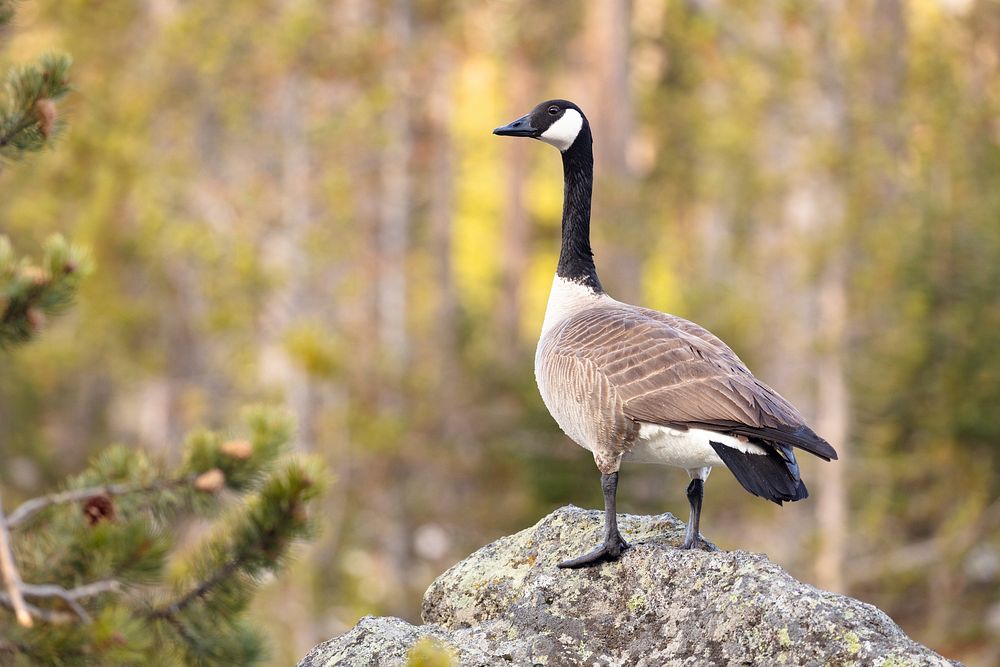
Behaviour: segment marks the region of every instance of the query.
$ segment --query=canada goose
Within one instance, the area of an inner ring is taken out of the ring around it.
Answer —
[[[774,390],[757,380],[729,347],[706,329],[679,317],[616,301],[605,293],[598,279],[589,240],[593,171],[592,136],[586,116],[575,103],[557,99],[541,103],[528,114],[493,131],[497,135],[535,138],[557,147],[562,154],[564,181],[561,251],[535,356],[536,382],[545,405],[563,431],[578,444],[592,452],[600,473],[605,505],[604,543],[589,553],[558,564],[568,569],[617,558],[627,546],[617,527],[615,498],[621,461],[666,464],[685,468],[691,479],[687,492],[691,512],[682,549],[701,547],[699,524],[705,481],[713,467],[725,465],[748,492],[779,504],[808,497],[792,447],[800,448],[827,461],[838,458],[835,449],[806,425],[800,413]]]

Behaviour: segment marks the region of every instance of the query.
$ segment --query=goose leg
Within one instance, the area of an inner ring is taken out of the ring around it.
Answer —
[[[587,554],[559,563],[558,568],[577,568],[605,561],[615,561],[628,546],[618,530],[616,511],[616,494],[618,479],[618,471],[610,474],[601,474],[601,485],[604,497],[605,509],[605,527],[603,544]]]
[[[704,492],[704,480],[700,477],[694,477],[691,481],[687,489],[687,496],[691,510],[690,517],[687,527],[684,541],[679,549],[700,549],[703,544],[699,530],[700,516]]]

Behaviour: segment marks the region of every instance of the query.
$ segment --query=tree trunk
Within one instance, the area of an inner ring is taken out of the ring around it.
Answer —
[[[845,186],[836,173],[828,173],[825,179],[830,188],[828,201],[820,202],[825,217],[818,231],[823,245],[832,249],[816,288],[818,310],[814,340],[819,350],[819,371],[816,377],[816,426],[820,434],[835,446],[840,458],[819,476],[817,511],[820,545],[816,560],[817,584],[827,590],[846,593],[845,566],[849,518],[848,495],[850,400],[846,376],[847,346],[846,205]],[[847,103],[842,72],[843,59],[837,51],[837,41],[830,33],[839,22],[844,9],[837,0],[829,2],[822,24],[816,24],[816,79],[824,99],[828,118],[824,124],[827,141],[843,145],[847,143]],[[826,165],[828,172],[835,167]]]
[[[819,524],[820,547],[816,560],[817,584],[822,588],[836,592],[846,592],[845,573],[845,560],[849,518],[848,486],[850,458],[849,449],[849,393],[846,376],[847,299],[843,253],[838,250],[835,257],[831,258],[818,287],[818,331],[821,347],[818,371],[816,376],[817,398],[816,430],[826,439],[836,446],[840,459],[824,469],[820,479],[817,508]]]
[[[518,361],[523,348],[521,330],[521,317],[523,309],[523,288],[530,255],[530,224],[525,203],[525,191],[528,180],[528,149],[533,148],[522,141],[508,141],[503,144],[506,189],[503,216],[503,251],[500,268],[502,289],[497,317],[498,330],[497,349],[501,363],[507,368],[512,368]],[[511,102],[506,115],[513,118],[522,114],[536,103],[538,78],[531,62],[518,52],[511,57],[512,63],[509,73],[510,84],[507,93]]]
[[[429,104],[431,117],[436,121],[431,139],[432,161],[429,208],[431,245],[434,267],[434,281],[438,298],[432,331],[437,360],[438,380],[437,388],[442,406],[455,406],[461,399],[456,390],[460,385],[461,362],[458,349],[457,320],[459,307],[452,260],[454,225],[454,150],[450,126],[451,112],[453,108],[452,83],[455,55],[448,49],[440,49],[436,55]],[[462,410],[445,408],[440,416],[442,436],[447,441],[455,439],[461,430]]]
[[[298,425],[297,444],[307,452],[315,447],[314,418],[315,406],[308,376],[290,359],[283,342],[301,312],[305,312],[308,275],[308,259],[305,247],[311,218],[309,176],[309,148],[303,121],[305,100],[301,75],[293,70],[283,78],[276,102],[273,122],[279,128],[281,167],[279,225],[265,245],[265,262],[283,278],[283,283],[271,293],[265,305],[260,362],[263,379],[281,387]]]
[[[411,218],[411,165],[413,145],[409,59],[412,55],[412,9],[409,0],[392,0],[385,27],[387,42],[395,47],[384,69],[385,85],[393,98],[381,117],[386,142],[381,151],[378,242],[377,333],[382,368],[381,385],[377,390],[379,418],[398,425],[406,411],[406,397],[403,386],[409,355],[407,304],[408,294],[406,274]],[[392,611],[403,614],[408,597],[412,556],[412,528],[407,513],[408,471],[402,461],[407,442],[391,443],[395,454],[385,467],[386,485],[384,514],[386,521],[384,528],[385,549],[391,569],[391,590],[398,591],[386,601]]]
[[[606,230],[614,234],[615,244],[604,244],[601,253],[610,289],[616,297],[627,302],[636,302],[641,296],[643,224],[637,212],[638,180],[629,153],[634,124],[633,100],[630,82],[630,33],[631,3],[627,0],[597,0],[588,4],[587,39],[589,45],[593,109],[589,117],[594,128],[595,146],[596,181],[599,186],[595,204],[595,219],[625,219],[627,225],[595,225],[595,231]]]

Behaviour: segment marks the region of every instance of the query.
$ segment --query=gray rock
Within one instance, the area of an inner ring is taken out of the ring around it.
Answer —
[[[710,545],[706,551],[680,551],[676,547],[683,540],[684,524],[671,515],[649,516],[619,515],[622,532],[631,545],[619,561],[581,570],[558,570],[555,564],[595,547],[601,536],[602,513],[569,506],[555,511],[533,527],[487,545],[443,573],[425,593],[422,613],[424,625],[414,626],[395,618],[364,618],[350,632],[317,646],[299,663],[300,667],[326,667],[334,665],[405,665],[411,646],[428,636],[453,653],[461,666],[510,665],[630,665],[656,667],[663,665],[841,665],[892,667],[956,664],[908,638],[888,616],[871,605],[798,582],[764,556],[741,551],[723,552]]]
[[[434,640],[443,648],[451,651],[462,665],[492,665],[495,659],[487,653],[469,646],[459,647],[451,637],[452,633],[429,625],[414,626],[398,618],[366,616],[351,630],[345,634],[317,645],[298,663],[298,667],[355,666],[406,665],[409,653],[413,646],[426,637]]]

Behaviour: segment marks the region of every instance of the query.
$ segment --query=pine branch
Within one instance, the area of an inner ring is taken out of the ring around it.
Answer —
[[[197,629],[202,625],[206,614],[216,613],[223,609],[230,613],[241,610],[249,598],[253,583],[262,572],[275,569],[295,539],[309,532],[305,506],[321,492],[323,477],[317,466],[294,462],[272,473],[254,498],[248,501],[244,510],[225,523],[198,551],[204,554],[194,563],[195,583],[175,599],[149,612],[147,618],[152,621],[166,621],[196,655],[204,642]],[[195,610],[196,602],[204,605]]]
[[[54,102],[70,91],[68,76],[71,59],[65,55],[48,54],[42,57],[38,64],[15,68],[8,75],[6,83],[6,98],[0,106],[0,159],[14,160],[23,157],[25,153],[41,150],[59,128],[57,108]]]
[[[9,241],[6,237],[0,236],[0,348],[27,341],[43,327],[47,318],[63,312],[72,302],[77,292],[80,281],[92,268],[88,252],[70,244],[61,235],[53,235],[45,241],[42,264],[36,264],[25,258],[19,260],[15,257]]]
[[[14,551],[10,541],[10,532],[7,528],[7,523],[4,519],[3,506],[3,499],[0,497],[0,576],[3,580],[4,586],[7,590],[6,597],[10,602],[10,606],[14,611],[18,623],[27,628],[32,627],[31,614],[21,592],[21,575],[17,568],[17,564],[14,558]]]
[[[25,597],[56,597],[62,599],[75,612],[82,622],[89,623],[93,621],[88,612],[79,604],[78,600],[120,590],[122,586],[121,582],[113,579],[109,579],[83,585],[70,589],[66,589],[60,586],[48,584],[40,585],[22,583],[20,587]]]
[[[37,619],[49,624],[58,625],[63,625],[72,623],[78,620],[78,616],[74,613],[52,610],[43,609],[32,604],[23,602],[25,609],[33,619]],[[14,606],[8,593],[0,593],[0,604],[9,609],[14,610]]]
[[[22,593],[22,585],[19,572],[14,559],[9,531],[5,521],[1,497],[0,499],[0,571],[6,591],[5,596],[16,616],[18,623],[24,627],[32,627],[32,617],[27,605],[24,600]]]
[[[84,623],[91,623],[92,619],[85,609],[79,604],[78,599],[91,597],[120,589],[120,583],[114,580],[106,580],[80,586],[68,590],[60,586],[29,584],[22,582],[14,560],[8,526],[0,498],[0,569],[7,593],[0,593],[0,602],[14,611],[19,624],[27,628],[33,627],[33,616],[49,622],[66,622],[63,613],[41,609],[26,602],[24,597],[57,597],[63,600]]]
[[[183,486],[193,483],[196,478],[193,474],[178,478],[158,481],[147,485],[114,484],[70,490],[39,497],[26,501],[20,505],[7,517],[6,525],[11,528],[17,527],[42,510],[55,505],[85,501],[96,496],[103,495],[109,497],[128,495],[153,493]]]
[[[15,654],[22,653],[26,654],[30,652],[30,649],[22,644],[4,639],[0,638],[0,656],[7,654]]]
[[[291,544],[308,533],[307,505],[321,493],[325,476],[320,465],[311,461],[279,460],[294,427],[281,412],[256,408],[246,412],[249,431],[245,438],[225,440],[219,433],[199,431],[187,438],[183,462],[170,472],[141,453],[122,446],[111,447],[93,459],[88,468],[67,482],[66,490],[28,500],[0,523],[3,528],[31,526],[7,535],[16,539],[19,571],[14,594],[23,597],[19,606],[35,626],[23,629],[10,617],[0,618],[0,662],[13,651],[34,664],[139,664],[151,649],[174,652],[183,664],[219,665],[260,663],[266,652],[258,631],[245,623],[244,614],[264,573],[279,571]],[[165,589],[166,557],[176,546],[173,528],[184,515],[210,513],[236,497],[227,518],[220,522],[210,538],[194,549],[187,572],[172,589]],[[0,591],[0,607],[14,608],[13,597]],[[150,605],[148,595],[154,595],[161,606]],[[23,583],[21,577],[51,583]]]
[[[248,557],[245,553],[242,557],[235,558],[227,562],[218,570],[204,581],[174,601],[150,612],[148,616],[151,620],[174,618],[192,603],[208,595],[211,591],[238,571],[245,563]]]

